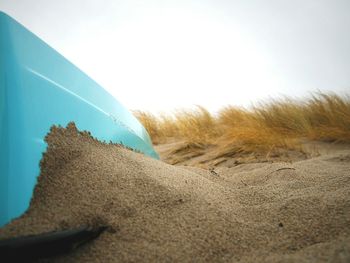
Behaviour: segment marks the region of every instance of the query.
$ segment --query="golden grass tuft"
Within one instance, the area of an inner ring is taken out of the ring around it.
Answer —
[[[215,159],[225,157],[239,156],[253,154],[267,157],[281,154],[281,150],[302,152],[301,140],[305,139],[332,142],[350,142],[350,99],[347,95],[342,97],[336,94],[317,93],[304,100],[285,98],[261,103],[250,109],[231,107],[225,107],[215,115],[212,114],[204,108],[199,106],[193,110],[183,110],[167,115],[158,116],[148,113],[137,111],[136,116],[148,131],[154,143],[165,143],[169,141],[182,141],[181,152],[185,149],[195,149],[191,145],[200,145],[201,153],[205,152],[202,147],[210,147],[212,151],[210,158]]]
[[[177,111],[175,114],[175,126],[178,128],[177,133],[177,137],[184,138],[188,141],[192,143],[210,144],[214,142],[216,138],[222,135],[220,128],[217,124],[217,120],[204,108],[198,105],[196,110],[187,110]]]

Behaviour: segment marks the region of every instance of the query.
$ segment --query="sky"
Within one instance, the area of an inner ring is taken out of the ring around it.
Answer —
[[[350,94],[350,0],[344,0],[203,0],[199,1],[189,0],[144,0],[0,0],[0,9],[14,18],[54,48],[91,77],[128,108],[155,112],[169,112],[175,109],[190,108],[196,105],[201,105],[214,112],[227,105],[248,106],[255,102],[285,95],[300,98],[317,91],[332,92],[343,94]]]

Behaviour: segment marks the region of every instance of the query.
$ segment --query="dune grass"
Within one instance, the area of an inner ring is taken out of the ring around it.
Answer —
[[[134,112],[136,116],[146,128],[155,144],[165,143],[171,141],[183,141],[188,149],[201,148],[208,146],[215,146],[215,158],[240,154],[260,153],[267,156],[275,153],[282,149],[297,151],[302,151],[301,140],[317,140],[331,142],[350,142],[350,99],[347,95],[342,97],[336,94],[317,93],[303,100],[287,98],[260,103],[249,109],[234,107],[225,107],[214,115],[201,106],[193,110],[182,110],[166,115],[154,115],[150,113],[139,111]],[[191,147],[195,144],[199,147]]]

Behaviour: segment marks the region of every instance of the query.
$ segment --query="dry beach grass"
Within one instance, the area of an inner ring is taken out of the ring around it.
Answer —
[[[277,161],[298,160],[308,158],[312,153],[305,151],[303,147],[304,142],[315,141],[338,143],[350,143],[350,98],[345,96],[317,93],[306,99],[298,100],[287,98],[261,103],[250,109],[231,107],[222,108],[215,116],[202,107],[192,110],[182,110],[171,114],[158,116],[147,112],[136,111],[135,114],[147,129],[154,143],[159,145],[158,149],[165,161],[171,164],[185,164],[209,167],[234,160],[239,163],[269,161]]]

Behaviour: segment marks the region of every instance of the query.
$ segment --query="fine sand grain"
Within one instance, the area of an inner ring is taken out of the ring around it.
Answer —
[[[350,151],[343,151],[333,154],[293,163],[272,163],[243,164],[232,168],[223,167],[208,171],[199,168],[175,167],[147,157],[116,145],[98,142],[85,132],[78,132],[72,123],[66,128],[52,128],[46,139],[49,145],[41,163],[41,171],[29,211],[0,230],[0,238],[39,233],[70,228],[88,224],[101,224],[111,226],[98,239],[68,255],[55,258],[52,262],[267,262],[350,262]]]

